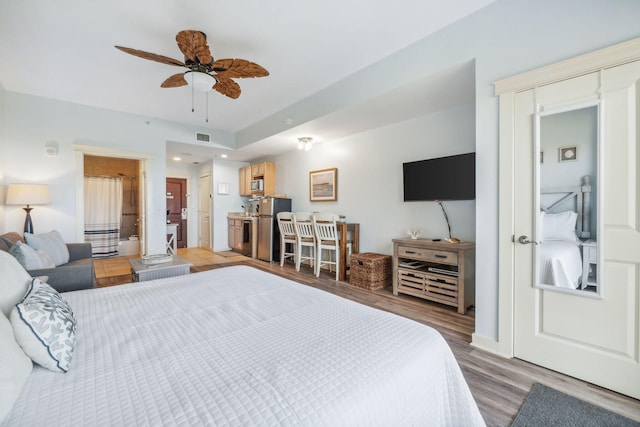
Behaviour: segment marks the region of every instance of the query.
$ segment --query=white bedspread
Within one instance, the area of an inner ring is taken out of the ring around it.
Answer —
[[[564,241],[554,241],[548,240],[541,243],[540,254],[540,283],[564,288],[575,289],[579,287],[582,274],[582,260],[579,243]]]
[[[36,367],[3,426],[25,425],[86,426],[234,425],[243,426],[279,425],[306,426],[399,426],[403,425],[464,426],[485,425],[449,347],[437,331],[408,319],[393,315],[248,267],[230,267],[180,277],[64,294],[78,318],[77,345],[70,371],[64,375]]]

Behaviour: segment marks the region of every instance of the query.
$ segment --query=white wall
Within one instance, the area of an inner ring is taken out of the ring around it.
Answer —
[[[5,184],[4,180],[5,170],[5,163],[7,159],[5,151],[6,146],[5,139],[5,101],[4,103],[5,95],[5,91],[2,85],[0,83],[0,234],[10,231],[6,229],[5,212]]]
[[[146,153],[152,158],[146,163],[150,184],[147,190],[148,218],[148,238],[149,253],[159,253],[165,250],[166,203],[165,192],[165,141],[169,139],[178,141],[191,139],[194,131],[189,127],[143,117],[21,94],[6,92],[4,96],[5,128],[5,145],[3,153],[5,180],[4,184],[23,182],[49,183],[52,202],[49,206],[36,206],[32,212],[35,232],[44,232],[54,229],[59,230],[67,242],[83,241],[83,236],[76,233],[76,178],[83,165],[77,163],[74,144],[96,147],[108,147],[115,150]],[[23,229],[24,213],[20,206],[5,206],[5,229],[9,231],[19,231]],[[55,141],[59,147],[58,157],[47,157],[42,153],[45,143]]]
[[[425,237],[443,238],[448,236],[447,226],[440,207],[434,202],[403,202],[402,163],[474,151],[474,105],[469,104],[463,106],[336,140],[316,144],[310,152],[294,151],[273,158],[276,164],[277,182],[277,192],[285,194],[292,199],[293,211],[330,212],[346,215],[347,221],[360,223],[360,251],[392,254],[392,238],[407,237],[406,232],[411,227],[423,227]],[[334,202],[309,202],[309,171],[334,167],[338,169],[338,200]],[[473,241],[475,236],[475,201],[470,201],[444,202],[452,225],[452,232],[460,239]],[[452,175],[441,179],[452,179],[456,171],[452,171]]]
[[[240,191],[239,186],[239,169],[249,163],[241,162],[236,162],[221,160],[214,160],[213,165],[213,183],[212,187],[213,201],[213,247],[215,251],[223,251],[232,249],[228,245],[227,222],[227,212],[243,212],[244,199],[239,195]],[[225,183],[229,184],[229,195],[218,194],[217,187],[219,183]]]

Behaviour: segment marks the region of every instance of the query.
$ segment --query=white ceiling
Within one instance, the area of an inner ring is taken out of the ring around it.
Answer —
[[[373,3],[368,0],[326,0],[322,2],[303,2],[296,0],[243,0],[236,2],[217,0],[114,0],[101,2],[82,0],[0,0],[0,84],[8,91],[29,94],[193,125],[198,130],[210,128],[235,133],[398,51],[490,3],[495,0],[401,0]],[[126,46],[184,60],[175,42],[175,34],[182,29],[196,29],[206,33],[211,51],[216,59],[241,58],[253,61],[268,69],[271,76],[255,79],[238,79],[243,94],[234,101],[215,92],[209,92],[209,122],[205,123],[205,94],[195,93],[195,112],[191,111],[192,95],[189,87],[165,89],[159,87],[166,78],[185,69],[137,58],[115,49],[114,45]],[[335,137],[344,136],[346,119],[365,130],[364,117],[377,122],[381,112],[389,119],[389,111],[378,107],[385,102],[381,97],[377,102],[351,106],[316,123],[306,123],[307,129],[322,126],[325,135]],[[405,118],[416,114],[414,108],[429,109],[423,102],[411,102],[418,92],[429,96],[444,79],[462,78],[467,82],[472,74],[469,64],[462,64],[446,74],[430,77],[408,89],[400,89],[388,94],[397,100],[406,96]],[[296,148],[291,145],[292,134],[263,140],[233,152],[235,160],[244,160]],[[228,151],[173,142],[168,144],[168,155],[192,151],[194,162]],[[296,135],[305,130],[304,126],[296,128]],[[472,86],[467,93],[458,96],[471,96]],[[341,131],[331,132],[333,126]]]

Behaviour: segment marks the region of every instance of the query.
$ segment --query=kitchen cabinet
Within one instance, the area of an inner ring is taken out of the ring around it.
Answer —
[[[231,249],[244,255],[251,255],[251,220],[234,218],[228,217],[228,245]]]
[[[269,162],[264,162],[244,167],[239,169],[240,196],[261,196],[274,195],[276,191],[276,178],[275,163]],[[251,190],[251,180],[263,180],[263,190]]]
[[[433,241],[429,239],[415,239],[404,238],[393,240],[394,247],[393,262],[393,295],[401,293],[456,307],[458,312],[464,314],[469,306],[474,305],[475,293],[475,245],[469,242],[453,243],[446,241]]]
[[[251,190],[252,172],[251,166],[247,166],[239,169],[239,180],[240,196],[252,196]]]

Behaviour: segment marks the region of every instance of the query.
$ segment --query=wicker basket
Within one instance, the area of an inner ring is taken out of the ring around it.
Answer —
[[[359,253],[357,254],[352,254],[350,258],[350,284],[359,287],[371,290],[375,290],[383,288],[391,284],[392,280],[392,256],[373,253]]]

